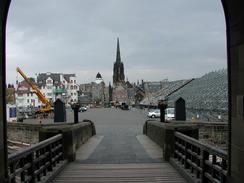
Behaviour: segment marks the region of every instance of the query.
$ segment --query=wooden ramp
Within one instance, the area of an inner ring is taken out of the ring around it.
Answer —
[[[168,163],[155,163],[139,164],[141,163],[135,164],[91,164],[69,163],[65,168],[55,179],[52,183],[79,183],[77,182],[86,183],[96,183],[127,182],[131,182],[135,183],[136,182],[151,183],[155,182],[160,183],[184,183],[186,182],[172,166]]]

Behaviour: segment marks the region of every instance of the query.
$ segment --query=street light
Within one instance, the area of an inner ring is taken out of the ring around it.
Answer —
[[[165,110],[167,107],[167,103],[168,103],[167,99],[161,99],[163,100],[159,100],[158,103],[158,107],[160,110],[160,122],[165,122]]]

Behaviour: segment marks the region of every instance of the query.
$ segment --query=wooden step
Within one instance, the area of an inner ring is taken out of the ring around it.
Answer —
[[[70,163],[55,179],[53,182],[56,183],[70,183],[77,182],[96,183],[125,182],[146,182],[151,183],[155,182],[170,183],[184,183],[186,182],[172,166],[168,163],[160,163],[138,164],[88,164]]]

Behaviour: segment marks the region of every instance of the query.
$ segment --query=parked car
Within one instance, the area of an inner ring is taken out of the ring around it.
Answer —
[[[124,103],[121,104],[121,109],[124,110],[129,110],[129,108],[128,104]]]
[[[160,110],[159,109],[155,109],[153,110],[148,112],[147,116],[150,118],[159,118],[160,116]]]
[[[175,119],[175,113],[174,115],[175,111],[174,108],[167,108],[165,111],[165,119],[166,121],[170,121]],[[149,111],[147,116],[151,118],[159,118],[160,116],[160,110],[158,109],[154,109],[156,110]]]
[[[81,106],[79,110],[79,112],[83,112],[87,111],[87,107]]]
[[[166,108],[165,113],[165,119],[166,121],[170,121],[175,119],[175,109],[173,108]]]

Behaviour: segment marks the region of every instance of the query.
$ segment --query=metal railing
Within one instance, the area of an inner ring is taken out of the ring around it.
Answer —
[[[228,172],[227,173],[228,165],[228,159],[227,152],[224,151],[203,143],[195,139],[185,135],[179,132],[175,132],[175,136],[174,153],[172,161],[176,162],[179,167],[184,170],[184,173],[188,174],[188,177],[191,177],[192,182],[199,182],[206,183],[210,182],[217,183],[223,183],[227,182],[227,178]]]
[[[18,182],[24,182],[33,183],[41,181],[43,177],[48,176],[46,175],[51,173],[55,168],[63,159],[63,155],[62,134],[57,135],[52,137],[41,142],[16,153],[9,156],[8,159],[9,182],[13,183]]]

